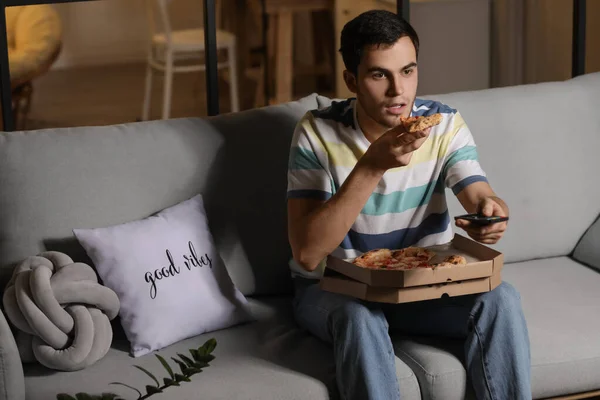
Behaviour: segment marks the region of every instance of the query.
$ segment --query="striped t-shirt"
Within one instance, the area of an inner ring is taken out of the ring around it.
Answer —
[[[414,152],[409,165],[388,170],[376,187],[344,239],[331,254],[345,259],[352,258],[372,249],[381,248],[397,249],[413,245],[424,246],[446,243],[452,240],[452,230],[444,190],[449,187],[456,194],[469,184],[479,181],[487,181],[485,173],[480,166],[475,143],[468,127],[458,111],[437,101],[416,99],[410,116],[425,116],[441,112],[443,121],[431,129],[430,135],[421,147]],[[355,97],[344,101],[334,102],[325,109],[308,111],[298,123],[291,144],[288,169],[288,198],[310,198],[326,200],[333,196],[348,176],[370,144],[357,123]],[[293,276],[298,275],[310,278],[322,278],[325,260],[312,272],[308,272],[291,259],[290,266]]]

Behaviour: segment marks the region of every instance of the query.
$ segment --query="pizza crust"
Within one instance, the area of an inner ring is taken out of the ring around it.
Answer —
[[[375,249],[370,251],[369,251],[354,259],[353,263],[359,266],[367,268],[373,268],[379,265],[386,265],[391,258],[392,251],[388,249]]]
[[[402,120],[403,125],[407,131],[412,133],[425,130],[430,127],[440,124],[443,118],[441,113],[437,113],[429,116],[420,116],[404,118]]]
[[[460,255],[450,255],[444,259],[444,261],[453,265],[466,265],[467,263],[466,258]]]

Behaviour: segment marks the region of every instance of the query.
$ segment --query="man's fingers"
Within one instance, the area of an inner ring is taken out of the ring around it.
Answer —
[[[462,219],[457,219],[456,221],[456,225],[462,228],[469,227],[471,225],[470,221]]]
[[[505,212],[503,208],[497,202],[490,198],[486,198],[481,204],[478,212],[479,212],[485,216],[501,216],[501,217],[505,216]]]
[[[507,226],[506,222],[501,222],[503,223],[494,224],[488,227],[486,227],[482,230],[482,234],[486,234],[501,233],[505,232],[507,228]]]
[[[490,239],[484,239],[480,240],[480,243],[486,244],[490,245],[495,244],[499,241],[500,238],[492,238]]]
[[[401,154],[407,154],[412,152],[420,148],[426,140],[428,138],[424,137],[420,137],[415,140],[403,145],[396,147],[396,150]]]
[[[483,235],[497,233],[503,233],[507,228],[507,223],[505,222],[496,223],[491,225],[485,226],[480,226],[473,224],[468,221],[458,219],[456,221],[456,225],[461,228],[476,233]]]
[[[491,231],[485,231],[480,227],[471,226],[463,228],[465,231],[472,239],[482,243],[493,244],[497,242],[501,239],[504,234],[505,229],[499,228],[495,230]]]
[[[488,233],[483,233],[479,230],[475,229],[465,229],[466,232],[470,235],[476,236],[479,238],[483,238],[497,236],[501,235],[500,236],[504,234],[504,231],[500,231]]]
[[[475,240],[483,243],[491,241],[496,242],[502,238],[503,234],[504,233],[496,233],[484,235],[481,234],[476,232],[467,232],[471,238]]]
[[[488,217],[494,215],[494,203],[488,202],[487,202],[481,210],[481,212],[483,215]]]
[[[507,228],[506,222],[501,222],[503,223],[498,223],[487,226],[486,226],[479,228],[479,230],[480,234],[484,235],[500,233],[503,233]]]
[[[399,147],[408,145],[426,136],[427,135],[422,132],[410,133],[406,132],[399,135],[395,137],[394,142],[394,146]]]
[[[469,221],[458,219],[456,222],[456,226],[461,228],[475,241],[485,244],[496,244],[502,237],[507,228],[507,223],[505,222],[495,223],[490,225],[482,226],[474,224]],[[494,213],[497,210],[493,210]]]
[[[501,238],[502,236],[501,234],[484,236],[477,235],[469,233],[469,236],[474,240],[480,243],[487,244],[494,244],[498,242]]]

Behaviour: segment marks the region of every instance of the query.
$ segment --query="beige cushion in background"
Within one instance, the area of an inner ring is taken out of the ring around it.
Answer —
[[[6,8],[7,32],[9,51],[9,64],[12,84],[13,88],[32,79],[49,68],[57,55],[61,45],[62,29],[61,21],[57,12],[49,5],[35,5],[31,6],[15,6]]]

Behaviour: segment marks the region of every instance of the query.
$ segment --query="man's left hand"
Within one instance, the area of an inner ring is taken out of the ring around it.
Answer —
[[[496,244],[502,237],[507,228],[507,222],[505,221],[500,222],[484,226],[477,225],[465,220],[457,219],[455,225],[465,230],[468,235],[474,240],[486,244]],[[478,207],[478,212],[485,216],[494,216],[505,217],[507,214],[500,204],[491,197],[487,197],[481,201]]]

